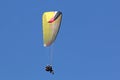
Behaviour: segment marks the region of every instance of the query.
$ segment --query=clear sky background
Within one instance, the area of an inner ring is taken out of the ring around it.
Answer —
[[[0,80],[120,80],[120,4],[120,0],[0,0]],[[44,68],[49,62],[49,53],[48,55],[49,49],[43,48],[42,29],[42,16],[43,12],[47,11],[51,11],[56,10],[62,11],[63,17],[61,26],[60,31],[55,42],[54,46],[54,55],[53,66],[55,71],[55,75],[52,75],[44,70]]]

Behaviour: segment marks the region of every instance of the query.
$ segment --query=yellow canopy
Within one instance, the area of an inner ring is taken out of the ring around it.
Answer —
[[[44,47],[50,46],[55,40],[60,27],[62,15],[63,14],[59,11],[52,11],[50,12],[44,12],[43,14],[42,21],[43,31],[43,35]]]

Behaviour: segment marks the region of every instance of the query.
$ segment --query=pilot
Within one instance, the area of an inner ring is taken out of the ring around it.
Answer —
[[[54,74],[54,72],[51,65],[47,65],[45,68],[45,70],[53,74]]]

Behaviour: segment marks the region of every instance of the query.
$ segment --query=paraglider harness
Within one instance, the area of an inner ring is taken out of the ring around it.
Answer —
[[[54,74],[54,72],[51,65],[47,65],[45,68],[45,70],[53,74]]]

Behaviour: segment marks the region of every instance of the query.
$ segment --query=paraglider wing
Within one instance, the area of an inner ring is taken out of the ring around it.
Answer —
[[[49,12],[45,12],[43,15],[42,20],[43,31],[43,35],[44,47],[50,46],[55,40],[59,30],[61,22],[62,17],[62,13],[59,11],[53,11]]]

